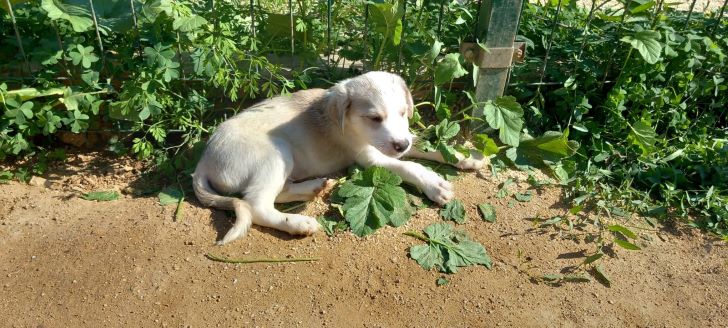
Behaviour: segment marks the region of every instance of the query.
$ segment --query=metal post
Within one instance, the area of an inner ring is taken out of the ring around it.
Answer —
[[[492,100],[503,95],[509,74],[514,52],[514,43],[522,6],[522,0],[483,0],[481,4],[476,35],[479,41],[485,44],[489,50],[485,51],[483,61],[475,62],[479,67],[475,96],[478,101]],[[478,117],[483,115],[483,107],[476,107],[473,114]]]
[[[255,38],[256,40],[256,32],[255,19],[255,15],[254,0],[250,0],[249,7],[250,7],[251,27],[251,32],[254,40]]]
[[[368,1],[365,5],[364,28],[363,35],[364,33],[364,57],[362,60],[362,66],[365,72],[368,68],[366,64],[366,60],[369,54],[369,33],[368,35],[369,27],[369,5]]]
[[[288,1],[290,23],[291,41],[290,40],[291,48],[291,55],[295,54],[295,25],[294,20],[293,9],[292,0]]]
[[[94,25],[97,39],[101,56],[102,64],[101,62],[102,67],[106,72],[108,75],[108,71],[106,69],[105,51],[104,51],[102,39],[100,33],[100,29],[98,23],[97,18],[94,7],[93,0],[88,0],[89,5],[90,7]]]
[[[698,0],[692,0],[692,1],[689,8],[687,16],[685,21],[685,25],[684,29],[686,29],[689,27],[689,23],[694,10],[695,5],[697,1]]]
[[[721,6],[720,12],[717,18],[716,23],[713,27],[710,33],[712,37],[713,35],[716,29],[720,26],[722,18],[723,18],[726,8],[728,5],[728,0],[726,0],[722,3],[724,4]]]
[[[332,20],[333,0],[327,0],[327,31],[326,35],[327,39],[327,64],[331,65],[332,63],[332,46],[331,42]]]
[[[13,10],[12,6],[9,0],[5,0],[6,5],[10,16],[13,27],[20,52],[26,66],[29,75],[32,75],[32,71],[22,44],[22,40],[20,36]]]

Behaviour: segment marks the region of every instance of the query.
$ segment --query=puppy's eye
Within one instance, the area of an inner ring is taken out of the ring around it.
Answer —
[[[370,120],[377,123],[381,123],[383,120],[384,119],[380,116],[373,116],[369,117]]]

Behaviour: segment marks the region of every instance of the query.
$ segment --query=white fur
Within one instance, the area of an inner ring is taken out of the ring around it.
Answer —
[[[218,244],[224,244],[246,234],[253,223],[299,235],[311,235],[320,228],[315,219],[307,216],[280,212],[274,208],[274,202],[300,201],[313,199],[326,183],[326,179],[309,179],[333,173],[357,163],[365,167],[376,165],[389,169],[420,189],[432,200],[441,205],[450,201],[454,196],[452,185],[437,174],[417,163],[399,160],[404,155],[444,162],[441,155],[433,153],[423,153],[412,148],[413,137],[409,130],[408,118],[413,114],[412,96],[400,76],[384,72],[370,72],[363,75],[340,82],[328,90],[316,89],[301,91],[285,96],[279,96],[262,102],[221,124],[212,136],[193,176],[193,186],[198,199],[206,205],[235,211],[237,218],[231,229]],[[482,167],[482,158],[460,160],[455,166],[466,169]],[[242,194],[242,198],[223,196],[219,194]]]

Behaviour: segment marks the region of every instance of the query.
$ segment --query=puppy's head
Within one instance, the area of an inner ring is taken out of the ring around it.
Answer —
[[[360,76],[340,82],[329,90],[328,97],[328,114],[343,134],[353,146],[359,146],[372,145],[387,156],[399,158],[411,148],[413,136],[409,131],[409,124],[408,119],[412,117],[414,108],[412,97],[403,79],[397,75],[385,72],[370,72]]]

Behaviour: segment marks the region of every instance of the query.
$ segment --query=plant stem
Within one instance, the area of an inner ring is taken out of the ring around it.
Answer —
[[[409,232],[404,232],[403,235],[407,235],[408,236],[413,237],[426,242],[430,241],[430,239],[419,233],[414,231],[407,231]]]
[[[298,262],[305,262],[318,261],[320,258],[298,258],[276,259],[272,258],[256,259],[231,259],[218,256],[209,253],[205,253],[205,257],[213,261],[220,262],[238,264],[264,263],[275,263]]]

